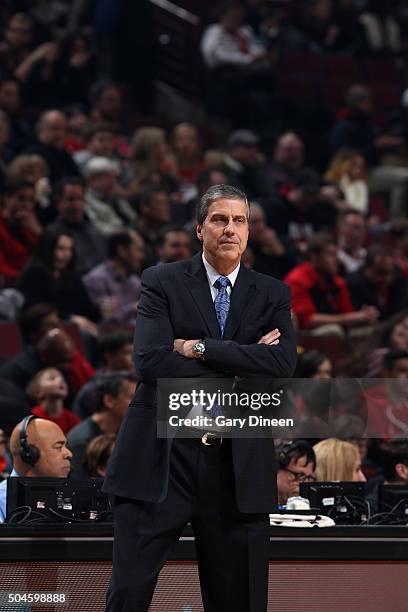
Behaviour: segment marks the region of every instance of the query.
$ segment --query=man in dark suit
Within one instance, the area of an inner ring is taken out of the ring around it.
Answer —
[[[232,186],[218,185],[206,191],[199,204],[197,233],[204,250],[190,260],[149,268],[143,274],[135,337],[135,360],[142,380],[122,425],[105,483],[105,491],[115,495],[115,536],[113,570],[107,605],[108,612],[146,612],[153,594],[158,575],[187,522],[191,522],[194,531],[203,601],[206,612],[265,612],[267,604],[268,547],[268,515],[276,501],[276,475],[273,440],[269,439],[231,439],[203,430],[198,437],[165,439],[157,437],[157,378],[290,377],[296,363],[296,344],[290,318],[290,296],[288,287],[271,277],[247,270],[240,262],[248,237],[249,206],[245,194]]]

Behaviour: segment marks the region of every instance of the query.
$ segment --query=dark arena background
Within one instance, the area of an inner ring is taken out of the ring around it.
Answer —
[[[228,183],[245,191],[251,206],[248,243],[241,265],[284,281],[290,288],[298,361],[294,377],[302,381],[288,406],[296,424],[276,438],[278,505],[270,530],[269,611],[407,612],[408,591],[408,0],[248,0],[222,2],[199,0],[4,0],[0,1],[0,612],[103,612],[112,566],[113,521],[110,501],[100,491],[119,428],[140,379],[133,362],[133,342],[144,269],[188,259],[202,248],[195,233],[197,203],[210,186]],[[193,534],[188,526],[159,577],[151,612],[198,612],[203,610]],[[38,441],[39,457],[32,459],[30,431],[20,422],[31,414],[46,420],[49,427]],[[323,381],[336,401],[336,410],[315,393],[311,380]],[[26,475],[31,482],[7,488],[7,479]]]

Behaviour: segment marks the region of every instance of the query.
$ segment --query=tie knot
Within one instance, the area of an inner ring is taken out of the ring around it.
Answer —
[[[227,278],[229,277],[221,276],[215,281],[214,285],[217,289],[224,288],[228,287],[230,284],[230,280]]]

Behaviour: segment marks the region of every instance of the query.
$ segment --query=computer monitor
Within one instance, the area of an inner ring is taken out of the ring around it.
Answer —
[[[379,490],[379,511],[384,514],[381,521],[382,524],[408,524],[408,486],[404,485],[380,485]]]
[[[365,484],[360,482],[350,482],[343,481],[339,482],[300,483],[300,496],[307,498],[310,502],[311,508],[318,509],[321,513],[330,517],[334,520],[336,524],[360,524],[367,521],[369,512],[367,502],[365,502]]]
[[[63,523],[91,521],[96,522],[110,522],[112,518],[111,502],[108,496],[101,492],[103,478],[81,479],[9,477],[7,481],[7,513],[6,522],[15,524],[20,523]]]

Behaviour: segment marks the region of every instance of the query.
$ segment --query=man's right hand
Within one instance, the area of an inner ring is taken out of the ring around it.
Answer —
[[[262,336],[258,342],[258,344],[276,345],[279,344],[280,331],[277,328],[273,330]]]

